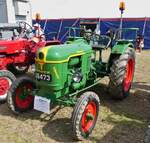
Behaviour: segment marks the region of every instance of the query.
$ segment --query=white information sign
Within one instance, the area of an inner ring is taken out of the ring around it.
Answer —
[[[35,96],[34,101],[34,109],[48,114],[50,113],[50,100],[46,98],[38,96]]]

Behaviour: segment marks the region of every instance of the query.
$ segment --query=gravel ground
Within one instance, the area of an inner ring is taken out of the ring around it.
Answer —
[[[96,86],[93,90],[98,93],[101,101],[101,109],[99,115],[98,121],[94,130],[88,141],[85,140],[84,142],[110,143],[144,143],[145,134],[147,129],[150,124],[150,62],[150,51],[143,51],[141,55],[137,54],[136,57],[136,68],[135,75],[131,92],[131,95],[123,101],[114,101],[110,99],[107,90],[108,78],[104,78],[101,82],[100,85]],[[32,111],[28,113],[23,114],[19,116],[13,115],[11,111],[8,108],[6,103],[4,104],[0,104],[0,143],[42,143],[65,142],[73,142],[70,118],[71,116],[72,108],[68,107],[61,109],[57,112],[53,112],[56,114],[47,115],[36,111]]]

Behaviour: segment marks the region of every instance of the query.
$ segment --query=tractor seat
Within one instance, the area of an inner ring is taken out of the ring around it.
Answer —
[[[107,48],[107,46],[102,44],[93,44],[92,47],[93,50],[99,50]]]

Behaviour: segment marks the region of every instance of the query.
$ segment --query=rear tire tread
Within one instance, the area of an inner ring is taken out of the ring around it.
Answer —
[[[110,94],[113,99],[119,99],[119,100],[123,99],[129,95],[129,91],[131,87],[130,87],[128,91],[126,92],[123,91],[123,83],[126,69],[126,65],[129,59],[132,58],[134,61],[135,63],[135,54],[134,49],[129,47],[124,54],[119,57],[115,59],[114,60],[113,64],[110,70],[111,70],[110,76],[109,89],[108,89]]]
[[[99,108],[100,102],[99,98],[96,93],[90,91],[88,92],[83,93],[79,99],[78,99],[77,103],[74,108],[72,115],[72,119],[73,131],[73,135],[76,140],[83,140],[85,137],[84,138],[80,130],[80,121],[82,117],[84,111],[87,105],[90,100],[95,99],[95,102],[96,100],[98,104],[97,107],[99,112]],[[97,121],[97,116],[96,119]]]

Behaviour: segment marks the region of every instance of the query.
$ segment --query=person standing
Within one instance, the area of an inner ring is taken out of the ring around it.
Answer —
[[[45,37],[43,29],[42,29],[40,24],[37,23],[33,25],[34,31],[35,29],[34,36],[34,37],[39,38],[41,40],[45,40]]]
[[[144,37],[142,35],[138,35],[136,39],[136,51],[140,53],[141,53],[141,52],[144,47]]]

